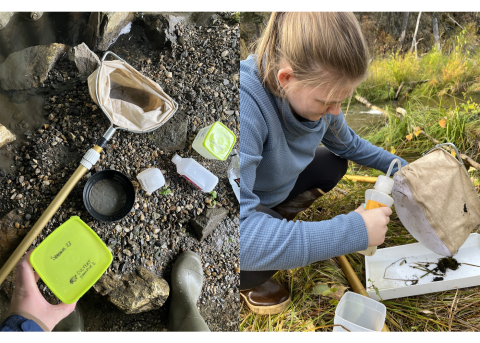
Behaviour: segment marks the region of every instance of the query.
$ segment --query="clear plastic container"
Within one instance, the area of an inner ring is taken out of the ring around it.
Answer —
[[[218,182],[218,177],[213,174],[204,167],[197,162],[192,158],[182,158],[176,154],[172,159],[172,162],[176,164],[177,168],[177,172],[181,175],[196,187],[204,192],[210,192],[214,189]]]
[[[334,324],[338,324],[342,325],[352,332],[370,332],[375,331],[380,332],[382,329],[385,321],[386,313],[386,307],[377,301],[359,294],[351,292],[348,292],[344,294],[336,308],[334,320]],[[348,332],[339,326],[335,326],[332,332]]]
[[[232,149],[232,158],[230,164],[228,168],[228,175],[229,181],[233,189],[238,201],[240,202],[240,159],[236,149]]]
[[[377,180],[374,186],[374,189],[368,189],[365,193],[365,210],[368,210],[381,207],[391,207],[394,203],[394,199],[388,194],[391,194],[394,183],[394,180],[390,176],[392,170],[395,163],[398,163],[398,168],[401,174],[401,163],[399,159],[394,159],[391,163],[387,172],[386,176],[378,176]],[[376,245],[368,248],[366,250],[358,251],[358,253],[368,256],[373,256],[377,249]]]
[[[165,179],[161,171],[157,168],[148,168],[137,175],[137,178],[141,186],[147,193],[151,194],[155,191],[161,187],[165,186]]]
[[[216,122],[200,130],[191,146],[199,153],[199,154],[208,159],[217,159],[223,161],[227,159],[236,141],[236,137],[230,129],[220,122]]]

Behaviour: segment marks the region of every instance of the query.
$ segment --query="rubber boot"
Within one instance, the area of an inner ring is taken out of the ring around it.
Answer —
[[[171,300],[168,325],[170,331],[210,331],[204,320],[201,316],[197,308],[197,301],[200,296],[203,282],[203,273],[200,256],[190,251],[185,251],[178,257],[173,266],[171,280]]]
[[[78,303],[77,303],[75,308],[73,312],[63,319],[54,327],[52,331],[75,332],[84,332],[84,325],[83,316]]]
[[[288,220],[293,220],[298,213],[308,208],[320,197],[325,194],[320,188],[315,188],[304,192],[300,194],[294,198],[286,202],[279,204],[271,209],[278,213],[284,218]]]

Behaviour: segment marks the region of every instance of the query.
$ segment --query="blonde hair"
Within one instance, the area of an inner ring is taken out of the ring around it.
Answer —
[[[258,42],[256,50],[258,71],[264,84],[275,96],[285,98],[285,93],[279,83],[277,76],[283,62],[287,62],[291,67],[295,76],[301,84],[318,87],[323,84],[327,83],[332,87],[329,96],[347,82],[361,82],[366,76],[369,59],[368,48],[359,24],[353,13],[345,12],[273,12],[263,35]]]

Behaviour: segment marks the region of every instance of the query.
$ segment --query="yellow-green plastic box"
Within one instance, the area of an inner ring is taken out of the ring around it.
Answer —
[[[199,154],[208,159],[217,159],[223,161],[227,159],[236,141],[236,137],[230,129],[220,122],[216,122],[200,130],[195,139],[192,146]]]
[[[94,231],[77,216],[73,216],[51,233],[33,252],[30,257],[31,264],[42,280],[49,288],[63,303],[70,304],[78,300],[101,276],[112,262],[112,255],[106,246]]]

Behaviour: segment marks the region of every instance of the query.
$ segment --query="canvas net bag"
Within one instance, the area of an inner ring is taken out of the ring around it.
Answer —
[[[134,132],[146,132],[151,131],[163,125],[176,112],[176,106],[174,102],[163,90],[159,85],[148,78],[144,76],[122,60],[115,60],[111,61],[103,61],[100,68],[92,73],[88,78],[89,91],[91,97],[97,105],[101,105],[103,110],[113,124],[121,128]],[[95,92],[97,87],[98,101]]]
[[[445,256],[453,256],[464,243],[470,234],[480,223],[480,200],[464,166],[459,160],[439,146],[446,144],[440,144],[426,153],[423,157],[402,168],[401,175],[397,172],[394,176],[394,185],[392,192],[396,211],[402,223],[412,236],[424,246],[437,254]],[[445,143],[453,146],[459,158],[459,153],[451,143]]]

